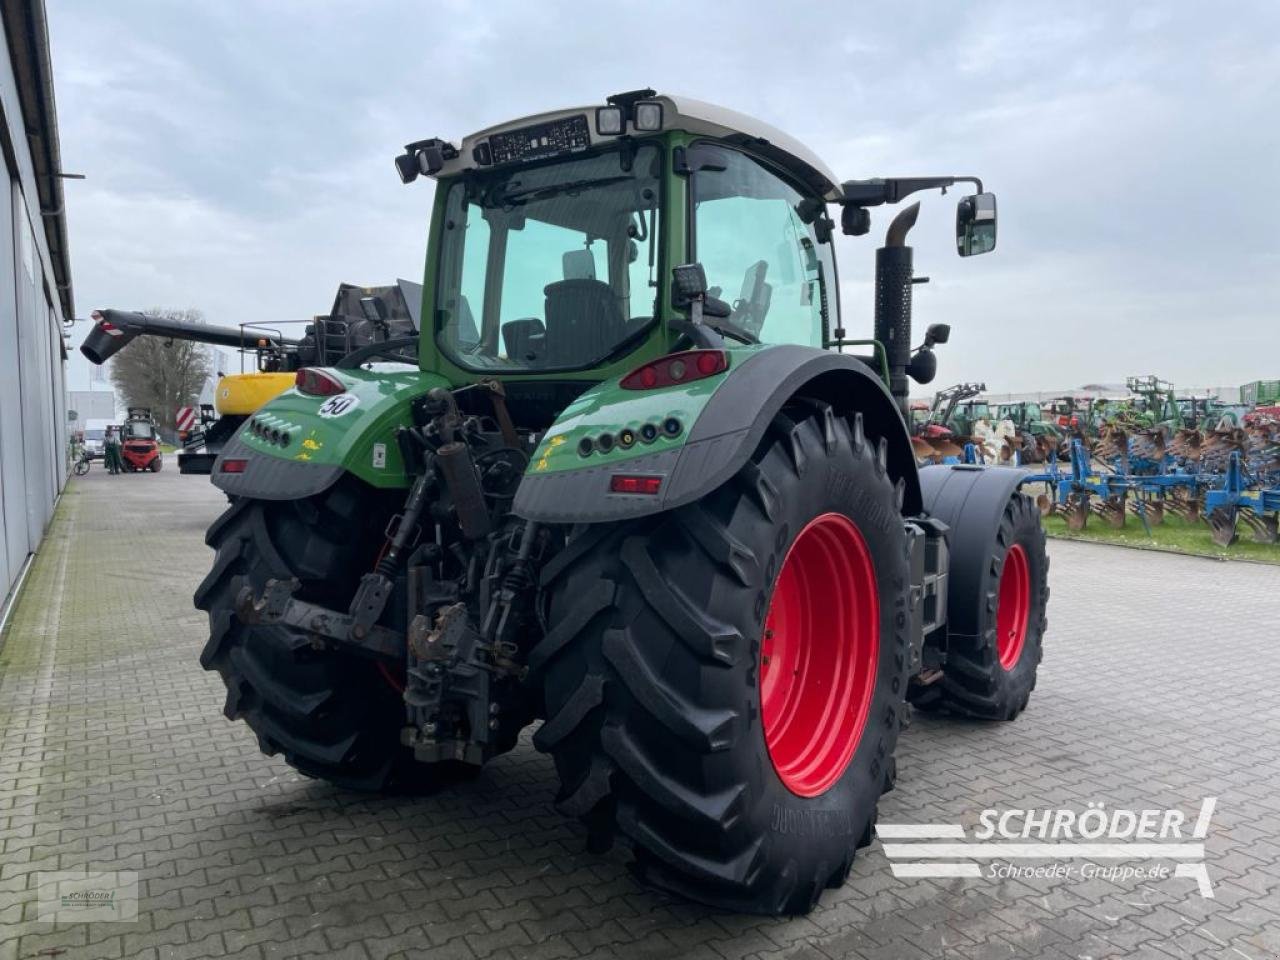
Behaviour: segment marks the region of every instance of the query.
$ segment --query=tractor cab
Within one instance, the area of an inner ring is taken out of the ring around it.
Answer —
[[[835,176],[801,144],[755,120],[708,104],[647,93],[614,97],[607,107],[560,111],[494,127],[464,138],[458,149],[434,140],[412,146],[399,165],[407,180],[424,171],[440,179],[426,274],[422,365],[458,378],[563,376],[592,382],[672,350],[689,309],[671,280],[674,266],[700,261],[709,298],[726,306],[705,324],[735,347],[774,342],[824,346],[839,322],[830,226],[821,212],[842,191]]]
[[[762,345],[791,344],[818,348],[871,347],[868,363],[894,389],[905,417],[907,375],[925,384],[933,377],[932,346],[947,339],[944,325],[934,327],[922,346],[897,341],[889,327],[873,340],[847,341],[841,320],[829,205],[839,205],[843,231],[858,236],[869,231],[869,207],[894,202],[916,191],[977,179],[953,177],[841,182],[822,161],[800,142],[754,118],[699,101],[642,90],[611,96],[606,104],[549,112],[481,130],[455,144],[436,138],[409,143],[395,165],[406,183],[424,174],[438,181],[425,275],[420,366],[456,383],[500,378],[509,394],[529,381],[566,380],[581,390],[681,348],[724,348],[751,351]],[[956,216],[960,255],[984,253],[995,246],[995,200],[990,193],[963,198]],[[911,206],[891,238],[898,262],[910,254],[902,241],[915,219]],[[700,267],[692,293],[674,274],[682,266]],[[524,395],[546,393],[536,385]]]
[[[974,434],[976,425],[981,421],[990,422],[994,417],[990,404],[984,400],[968,400],[958,403],[947,425],[957,434],[967,436]]]
[[[997,419],[1011,421],[1020,433],[1027,433],[1037,436],[1058,436],[1057,424],[1047,419],[1041,404],[1033,401],[1020,401],[999,405],[997,409]]]

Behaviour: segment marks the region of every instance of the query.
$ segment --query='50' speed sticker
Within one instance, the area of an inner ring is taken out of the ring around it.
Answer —
[[[323,418],[335,418],[345,415],[358,406],[360,397],[349,393],[345,393],[330,397],[319,407],[318,414]]]

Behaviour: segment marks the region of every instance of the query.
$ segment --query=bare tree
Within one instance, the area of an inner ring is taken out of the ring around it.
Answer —
[[[128,406],[149,408],[158,425],[165,435],[173,436],[175,432],[175,415],[179,407],[194,404],[212,370],[209,346],[189,341],[169,340],[159,337],[145,336],[138,338],[121,350],[111,362],[110,376],[113,384]],[[202,312],[196,309],[177,310],[167,309],[151,309],[147,314],[190,323],[205,323]]]

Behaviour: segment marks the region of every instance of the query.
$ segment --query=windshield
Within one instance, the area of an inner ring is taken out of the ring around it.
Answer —
[[[124,432],[127,439],[152,439],[155,434],[151,423],[143,421],[133,421],[125,424]]]
[[[465,368],[490,371],[561,370],[589,367],[603,360],[646,330],[656,315],[661,154],[655,145],[644,145],[628,157],[617,151],[537,167],[469,177],[451,185],[447,196],[435,304],[437,342],[446,355]]]
[[[104,439],[105,433],[104,429],[100,428],[89,428],[84,431],[84,438],[87,440],[99,440]]]

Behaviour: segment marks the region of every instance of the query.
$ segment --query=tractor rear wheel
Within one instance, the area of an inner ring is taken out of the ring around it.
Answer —
[[[560,809],[584,819],[596,845],[619,831],[633,849],[641,877],[661,887],[721,908],[769,914],[800,914],[812,909],[823,889],[844,883],[856,850],[870,842],[878,798],[890,786],[906,686],[908,570],[898,488],[885,470],[885,447],[864,435],[860,414],[846,422],[824,404],[796,402],[776,418],[749,463],[730,482],[692,505],[641,520],[585,528],[546,569],[549,633],[531,653],[530,666],[542,679],[547,720],[534,736],[535,746],[552,754],[561,780]]]
[[[149,469],[154,473],[159,473],[162,467],[162,461],[160,456],[158,456],[150,462]]]
[[[973,636],[949,635],[943,678],[931,684],[910,687],[909,698],[915,707],[925,710],[944,710],[978,719],[1012,720],[1026,708],[1040,664],[1048,598],[1046,541],[1037,507],[1029,496],[1018,493],[1010,497],[1000,521],[995,548],[983,572],[980,594],[971,600],[955,596],[950,599],[949,620],[978,624]],[[956,603],[974,604],[974,610],[956,611]]]
[[[432,768],[414,761],[411,750],[399,744],[405,709],[391,669],[374,661],[337,651],[314,649],[306,632],[285,625],[245,625],[234,614],[236,596],[245,583],[260,591],[268,578],[299,578],[299,597],[345,610],[362,574],[373,567],[387,518],[395,511],[396,502],[353,480],[344,480],[322,495],[295,501],[236,500],[211,526],[205,540],[217,553],[212,569],[195,593],[195,606],[208,611],[211,636],[201,655],[201,665],[222,675],[227,688],[225,716],[246,720],[267,755],[282,753],[287,762],[304,774],[352,789],[418,788],[429,785]]]

